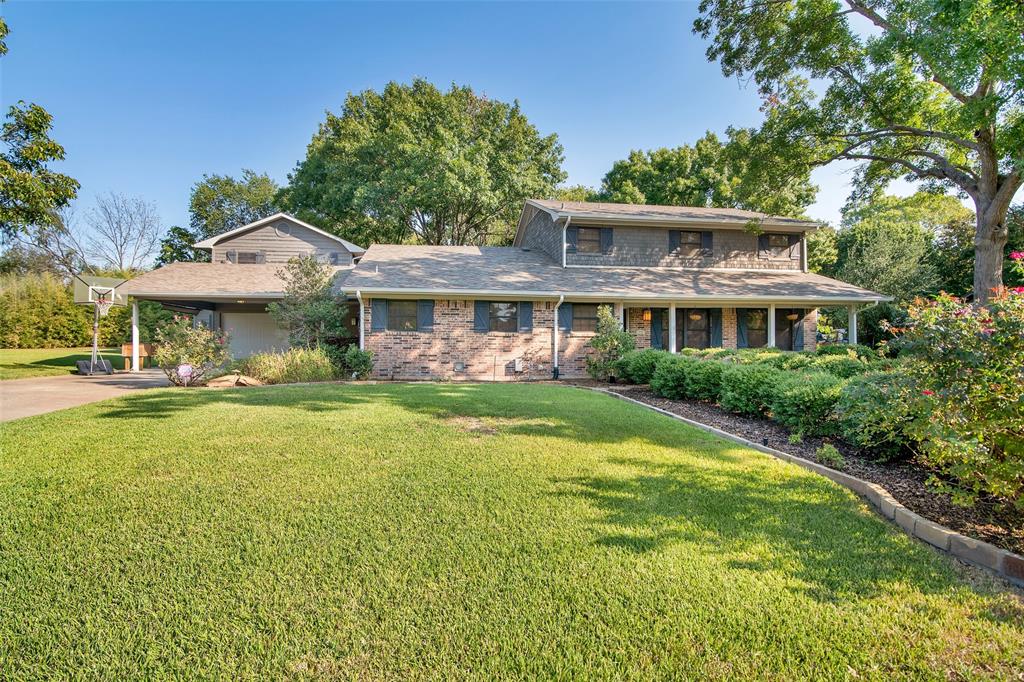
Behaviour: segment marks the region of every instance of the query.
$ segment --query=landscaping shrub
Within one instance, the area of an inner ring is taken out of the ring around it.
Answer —
[[[722,373],[719,403],[724,409],[743,414],[760,415],[766,412],[776,389],[776,385],[783,373],[770,365],[762,364],[741,364],[725,367]]]
[[[658,396],[670,399],[681,399],[687,397],[686,380],[688,369],[700,360],[685,356],[670,356],[657,362],[656,368],[650,383],[652,391]]]
[[[343,359],[343,364],[345,375],[350,378],[355,379],[364,379],[368,377],[372,371],[373,363],[373,355],[372,351],[359,349],[358,345],[352,344],[346,349]]]
[[[686,365],[685,373],[685,389],[686,397],[694,399],[714,401],[718,399],[721,389],[721,380],[726,364],[715,360],[706,359],[695,361]]]
[[[230,359],[227,332],[215,332],[203,326],[193,327],[192,319],[187,316],[174,316],[171,321],[157,328],[154,361],[165,373],[170,381],[176,385],[196,385],[204,383],[206,376],[210,371],[227,363]],[[192,375],[184,377],[180,375],[178,370],[183,365],[190,365]]]
[[[905,364],[914,385],[914,393],[927,417],[914,424],[913,432],[922,441],[921,458],[946,476],[942,479],[933,476],[932,483],[937,489],[952,493],[956,502],[971,505],[981,493],[999,496],[1024,509],[1024,287],[994,296],[986,305],[972,305],[944,293],[932,301],[915,301],[908,311],[913,324],[899,341],[912,361]],[[1024,254],[1015,254],[1018,263],[1024,270]]]
[[[92,329],[91,311],[74,303],[70,287],[49,274],[23,276],[7,275],[0,277],[0,348],[61,348],[91,345]]]
[[[911,453],[917,444],[917,439],[911,434],[911,427],[924,416],[921,412],[922,403],[915,394],[914,383],[907,375],[900,371],[868,373],[852,379],[842,390],[835,409],[840,434],[844,440],[880,460],[887,460]]]
[[[815,456],[819,463],[834,469],[842,469],[845,465],[845,460],[841,454],[835,446],[829,443],[825,443],[815,451]]]
[[[804,368],[814,364],[816,358],[813,353],[807,352],[790,352],[776,355],[765,360],[780,369],[787,370],[794,370]]]
[[[834,355],[845,356],[851,356],[870,359],[876,358],[880,355],[871,347],[860,344],[829,344],[818,346],[814,354],[820,356],[830,356]]]
[[[321,347],[308,348],[296,347],[282,352],[271,352],[256,354],[237,362],[233,367],[235,371],[257,379],[266,384],[306,383],[336,380],[338,372],[327,351]]]
[[[823,371],[841,378],[848,378],[866,373],[872,370],[875,363],[869,360],[851,355],[837,355],[833,354],[813,358],[807,365],[815,370]]]
[[[792,430],[811,435],[828,435],[837,432],[837,426],[833,411],[845,382],[841,379],[825,372],[785,372],[777,382],[775,389],[768,403],[774,420]]]
[[[622,329],[619,322],[614,315],[611,306],[603,305],[598,307],[597,314],[596,332],[588,344],[595,351],[586,357],[586,366],[588,374],[592,377],[599,380],[606,380],[613,376],[618,366],[618,362],[623,354],[633,350],[635,346],[635,341],[633,335]]]
[[[670,353],[661,350],[651,349],[629,351],[621,356],[617,362],[616,375],[632,384],[649,384],[653,376],[657,363],[663,359],[670,357]]]

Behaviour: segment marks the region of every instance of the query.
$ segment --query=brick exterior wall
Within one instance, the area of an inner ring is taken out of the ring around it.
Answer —
[[[475,332],[474,327],[474,302],[470,300],[434,300],[434,329],[432,333],[389,331],[372,331],[372,305],[367,299],[364,306],[365,348],[374,352],[374,368],[371,378],[385,380],[453,380],[503,381],[543,380],[552,378],[554,302],[537,301],[533,302],[533,331],[524,333]],[[592,335],[559,331],[560,377],[571,378],[586,376],[585,358],[589,352],[587,344]],[[513,364],[518,358],[523,361],[523,372],[515,372]]]
[[[374,353],[373,380],[440,380],[515,381],[546,380],[552,377],[554,302],[537,301],[533,302],[533,331],[524,333],[474,332],[474,303],[470,300],[442,300],[434,301],[434,329],[433,333],[385,331],[372,331],[372,307],[369,299],[365,301],[365,347]],[[586,356],[590,353],[589,342],[593,334],[558,330],[560,378],[586,377]],[[650,348],[651,322],[643,320],[643,307],[626,307],[627,328],[634,337],[637,349]],[[736,348],[736,308],[722,308],[723,348]],[[805,350],[814,350],[818,310],[809,310],[804,319]],[[513,362],[519,358],[523,361],[523,372],[515,372]]]

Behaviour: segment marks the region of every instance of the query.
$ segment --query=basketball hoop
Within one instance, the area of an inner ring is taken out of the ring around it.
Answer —
[[[121,278],[114,278],[80,275],[75,275],[74,280],[74,303],[84,305],[90,305],[93,310],[93,334],[91,360],[77,362],[79,374],[93,375],[98,373],[111,374],[114,370],[109,362],[99,356],[99,334],[100,318],[108,315],[113,306],[123,306],[127,304],[125,296],[119,292],[118,287],[126,281]]]
[[[94,304],[99,315],[99,316],[103,317],[108,314],[113,305],[113,298],[109,293],[105,292],[97,294]]]

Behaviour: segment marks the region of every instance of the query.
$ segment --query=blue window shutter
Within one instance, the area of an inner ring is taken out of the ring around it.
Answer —
[[[713,232],[709,231],[702,231],[701,244],[704,257],[705,256],[711,256],[713,252]]]
[[[669,230],[669,252],[673,254],[677,252],[681,245],[681,238],[679,230]]]
[[[490,305],[489,301],[482,301],[478,300],[474,302],[474,331],[480,333],[485,333],[489,331],[489,311]]]
[[[424,332],[432,332],[434,321],[434,301],[427,299],[417,300],[417,331]]]
[[[573,316],[571,303],[562,303],[558,310],[558,325],[561,330],[566,331],[571,331],[572,325],[572,320]]]
[[[662,309],[655,308],[651,310],[651,347],[657,349],[662,349],[662,333],[663,329],[662,320]]]
[[[709,313],[711,329],[710,338],[710,343],[712,347],[722,347],[723,343],[722,322],[722,313],[721,309],[711,309]]]
[[[747,311],[743,309],[738,309],[736,314],[737,322],[737,348],[748,348],[747,325]]]
[[[371,331],[382,331],[386,329],[387,321],[387,299],[371,299]]]
[[[518,304],[518,324],[520,332],[531,332],[533,329],[533,305],[532,301],[520,301]]]
[[[767,234],[762,234],[758,236],[758,257],[769,257],[769,239]]]
[[[578,228],[572,227],[568,227],[566,231],[567,253],[577,253],[578,235]]]
[[[798,351],[804,350],[804,338],[803,327],[805,310],[798,310],[800,317],[794,323],[793,350]]]
[[[600,246],[602,254],[609,254],[613,245],[613,228],[600,228]]]

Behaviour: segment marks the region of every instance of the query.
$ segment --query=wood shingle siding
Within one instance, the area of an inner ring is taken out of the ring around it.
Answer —
[[[251,253],[261,254],[261,262],[270,263],[285,263],[293,257],[315,253],[332,265],[345,266],[353,264],[352,256],[344,246],[337,241],[282,218],[269,225],[262,226],[223,240],[212,248],[212,260],[216,263],[232,261],[228,254]]]

